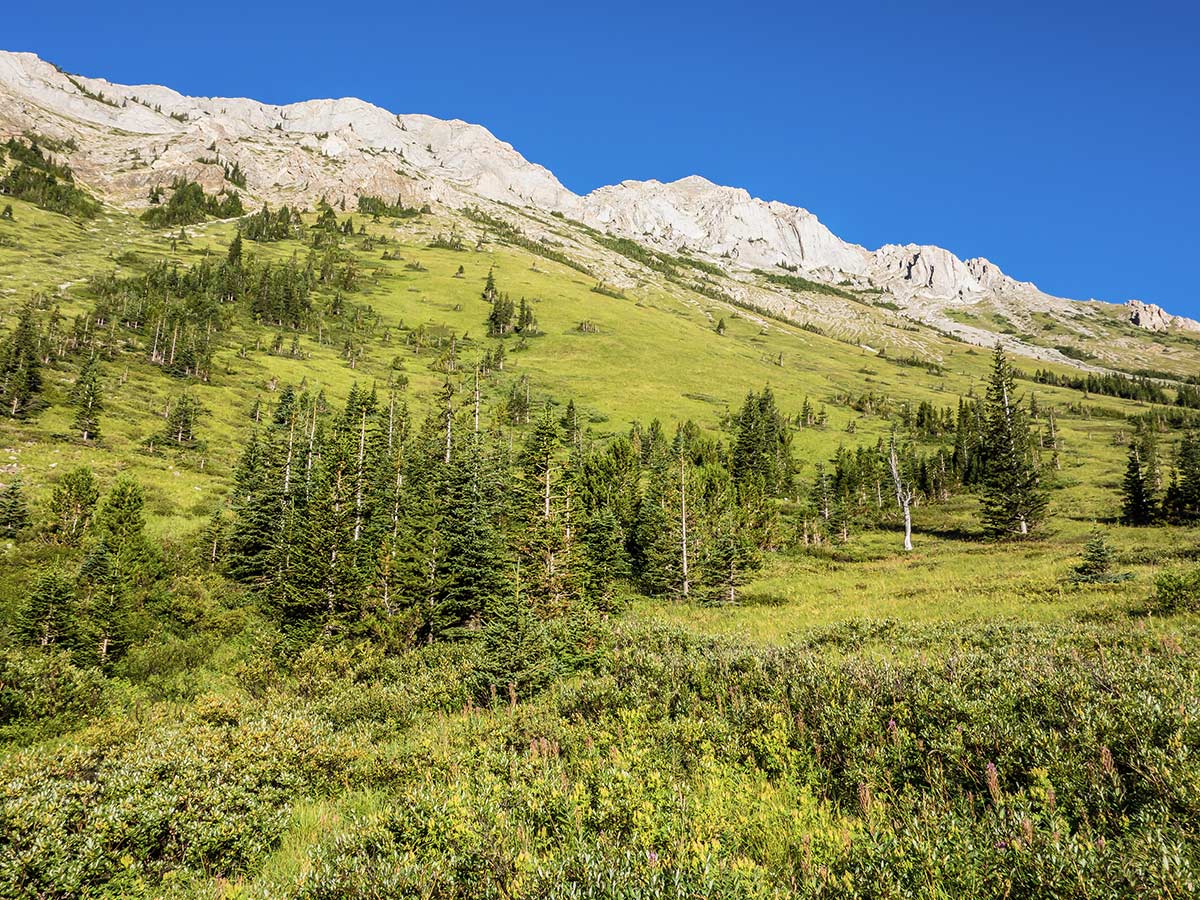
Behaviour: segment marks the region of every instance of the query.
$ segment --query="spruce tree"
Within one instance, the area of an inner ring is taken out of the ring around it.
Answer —
[[[1144,526],[1152,524],[1156,518],[1157,510],[1154,486],[1143,462],[1143,443],[1135,438],[1130,444],[1123,486],[1122,520],[1125,524],[1135,526]]]
[[[163,441],[182,447],[190,447],[196,445],[196,429],[202,410],[199,401],[188,392],[184,392],[174,401],[167,418],[167,424],[162,435]]]
[[[1034,456],[1032,437],[1026,412],[1022,408],[1016,395],[1015,375],[1001,346],[997,345],[993,359],[993,368],[986,395],[986,417],[981,449],[984,458],[983,491],[982,503],[985,528],[993,537],[1024,537],[1044,518],[1048,499],[1042,487],[1040,472]]]
[[[270,449],[255,431],[246,444],[235,470],[231,503],[234,515],[228,538],[226,567],[230,576],[241,582],[261,586],[267,579],[284,511],[284,499],[271,467]]]
[[[1186,525],[1200,522],[1200,437],[1189,431],[1182,436],[1175,454],[1175,464],[1172,482],[1164,498],[1163,507],[1167,515],[1173,522]]]
[[[754,529],[748,520],[747,509],[740,501],[730,484],[718,498],[705,542],[705,552],[700,562],[704,599],[710,602],[733,605],[738,602],[738,591],[761,562],[761,555],[754,539]]]
[[[16,623],[16,637],[26,645],[47,649],[70,647],[74,641],[75,613],[75,590],[73,580],[60,572],[47,572],[40,576],[18,615]]]
[[[473,433],[467,436],[462,449],[448,468],[446,485],[447,501],[444,528],[445,551],[443,584],[433,602],[428,628],[432,639],[462,639],[479,630],[487,609],[509,592],[512,568],[501,528],[501,475],[496,454],[489,449],[482,434]]]
[[[630,569],[625,544],[625,532],[611,506],[607,504],[587,515],[582,528],[581,542],[583,550],[582,559],[583,588],[588,600],[600,610],[611,611],[615,608],[616,587],[620,580],[630,577]]]
[[[91,469],[87,467],[79,467],[64,474],[53,489],[49,503],[51,519],[50,529],[56,541],[67,546],[78,545],[93,516],[99,496],[99,488]]]
[[[100,425],[99,418],[103,408],[102,392],[97,370],[94,356],[84,367],[75,384],[71,399],[76,408],[73,426],[85,443],[100,440]]]
[[[1117,556],[1108,543],[1103,532],[1098,528],[1093,530],[1084,549],[1081,562],[1072,570],[1071,581],[1075,583],[1107,583],[1126,580],[1132,576],[1128,573],[1114,573],[1112,570]]]
[[[22,308],[16,328],[0,345],[0,405],[8,416],[15,418],[24,417],[37,410],[39,395],[42,388],[41,365],[41,338],[35,320],[35,308],[31,302]]]
[[[31,519],[21,482],[19,478],[0,488],[0,537],[13,538],[30,525]]]

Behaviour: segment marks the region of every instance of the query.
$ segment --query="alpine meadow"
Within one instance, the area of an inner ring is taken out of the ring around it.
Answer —
[[[1200,324],[1150,304],[1065,300],[936,246],[847,244],[807,211],[693,177],[666,184],[629,181],[579,196],[481,127],[336,99],[279,106],[114,83],[67,72],[31,54],[0,52],[0,898],[32,898],[1049,898],[1198,897],[1200,882]]]

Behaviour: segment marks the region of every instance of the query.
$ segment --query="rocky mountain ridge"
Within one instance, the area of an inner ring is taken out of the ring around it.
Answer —
[[[256,202],[311,204],[315,199],[377,195],[410,203],[431,202],[457,208],[482,200],[558,214],[662,250],[706,255],[733,273],[762,268],[795,273],[818,282],[884,292],[912,318],[981,342],[996,336],[964,324],[952,311],[985,301],[1016,321],[1039,312],[1084,329],[1095,312],[1090,306],[1044,294],[1032,284],[1012,279],[985,258],[962,260],[943,247],[890,244],[873,251],[837,238],[812,212],[692,176],[671,183],[626,181],[579,196],[565,188],[549,170],[530,161],[481,126],[417,114],[396,114],[354,98],[271,105],[243,98],[192,98],[158,85],[121,85],[64,72],[32,53],[0,52],[0,135],[32,131],[75,141],[81,149],[70,157],[79,179],[111,203],[142,207],[151,188],[183,173],[213,191],[225,186],[224,164],[236,161],[246,176],[245,192]],[[1148,330],[1200,331],[1200,323],[1131,300],[1127,321]]]

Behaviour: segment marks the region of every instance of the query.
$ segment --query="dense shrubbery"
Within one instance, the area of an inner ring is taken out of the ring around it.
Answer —
[[[242,676],[245,695],[199,698],[183,718],[106,724],[80,733],[77,748],[15,755],[0,767],[1,879],[24,895],[50,897],[149,892],[161,875],[250,876],[286,832],[290,804],[350,788],[386,797],[360,818],[329,818],[329,829],[296,866],[305,875],[256,885],[250,895],[305,897],[566,897],[1192,896],[1200,863],[1195,837],[1200,772],[1189,750],[1200,742],[1197,635],[1189,631],[1161,637],[1147,629],[1058,626],[902,626],[895,623],[851,623],[812,634],[791,648],[763,649],[646,626],[621,627],[598,643],[579,678],[512,705],[502,690],[489,711],[476,709],[469,686],[488,665],[482,644],[440,645],[394,658],[369,645],[317,645],[267,678]],[[827,655],[815,648],[890,645],[921,652],[910,661],[888,661],[873,654]]]
[[[1155,581],[1154,605],[1161,612],[1167,614],[1200,611],[1200,568],[1187,571],[1168,571],[1160,573]]]
[[[112,721],[78,735],[76,745],[16,754],[5,762],[0,800],[0,879],[5,895],[72,898],[142,892],[146,883],[178,869],[231,877],[247,871],[277,842],[287,823],[287,803],[299,795],[316,793],[355,778],[367,753],[350,739],[335,734],[326,722],[279,707],[264,711],[242,709],[237,702],[214,698],[199,702],[184,720],[156,722]]]

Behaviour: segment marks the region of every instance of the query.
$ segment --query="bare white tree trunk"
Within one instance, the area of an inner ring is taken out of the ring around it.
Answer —
[[[688,563],[687,507],[686,482],[686,474],[684,456],[680,455],[681,489],[681,552],[682,574],[682,593],[685,598],[689,596],[690,589]]]
[[[901,474],[895,438],[893,434],[889,452],[889,464],[895,489],[897,502],[903,514],[905,530],[904,537],[904,551],[912,551],[911,528],[911,509],[914,493],[910,485],[906,484]]]

